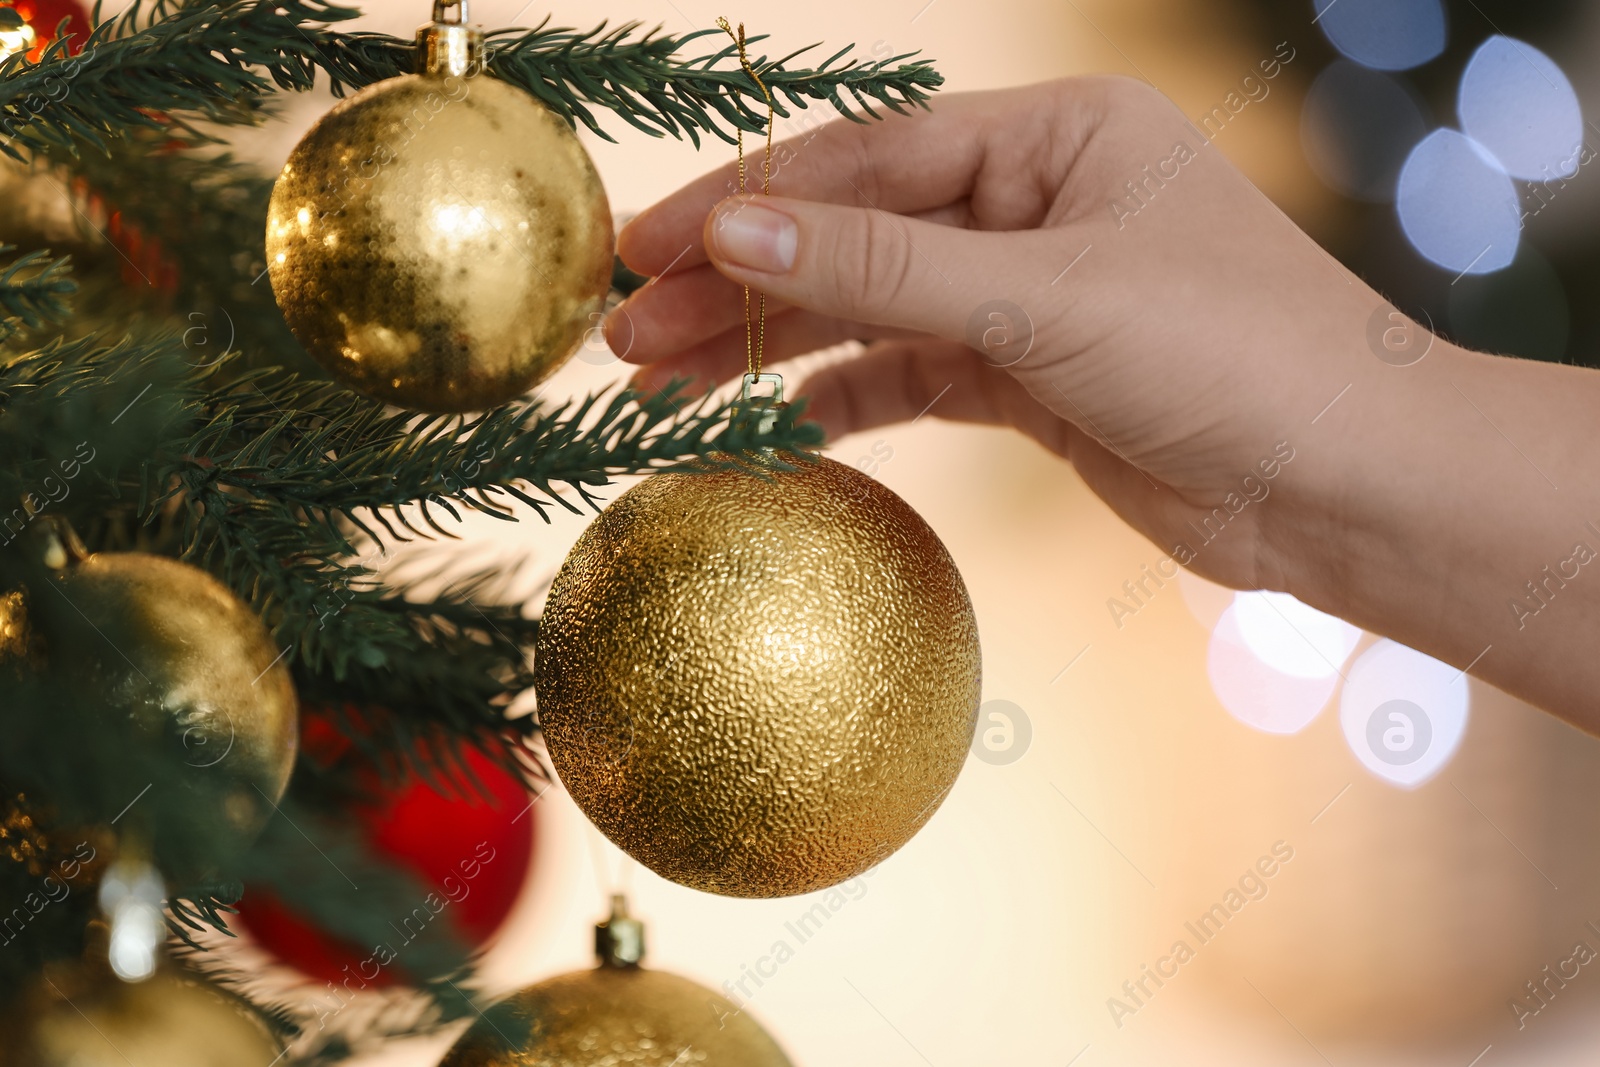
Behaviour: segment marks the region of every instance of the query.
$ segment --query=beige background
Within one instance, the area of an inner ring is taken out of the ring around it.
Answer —
[[[1172,586],[1119,631],[1104,602],[1159,555],[1090,496],[1069,468],[1016,436],[927,420],[839,442],[830,453],[843,462],[893,449],[877,476],[911,502],[945,539],[971,587],[985,644],[985,698],[1016,702],[1032,720],[1032,749],[1010,767],[973,761],[936,819],[761,988],[749,1005],[803,1065],[814,1067],[956,1067],[974,1063],[1110,1064],[1579,1063],[1600,974],[1587,969],[1521,1032],[1505,1003],[1546,964],[1563,960],[1599,913],[1600,745],[1475,683],[1467,736],[1453,762],[1426,787],[1404,792],[1368,776],[1346,748],[1333,707],[1293,738],[1256,734],[1229,717],[1209,692],[1205,632]],[[960,92],[1091,71],[1142,72],[1195,116],[1211,108],[1272,47],[1224,4],[1128,0],[906,0],[717,6],[698,0],[633,0],[626,6],[558,2],[549,9],[560,25],[635,18],[678,31],[741,19],[785,49],[814,40],[927,53]],[[601,843],[558,789],[538,805],[545,839],[528,897],[487,962],[499,990],[587,964],[589,930],[611,885],[627,884],[652,931],[652,962],[718,987],[759,962],[812,901],[724,901],[665,884]],[[1297,96],[1314,71],[1295,63],[1218,143],[1297,219],[1315,220],[1328,204],[1299,154]],[[1115,1027],[1105,1004],[1279,839],[1296,849],[1263,900],[1250,905],[1135,1016]],[[614,122],[618,146],[587,138],[619,214],[637,210],[729,156],[725,148],[647,139]],[[530,585],[556,565],[583,523],[563,515],[550,527],[474,529],[476,550],[526,558]],[[283,124],[249,138],[249,150],[274,167],[326,100],[297,100]],[[616,379],[618,367],[593,352],[545,387],[561,397]],[[473,0],[475,20],[494,26],[535,20],[546,8],[513,0]],[[424,5],[391,3],[367,19],[372,27],[405,33],[425,15]],[[448,1041],[398,1048],[368,1063],[432,1065]]]

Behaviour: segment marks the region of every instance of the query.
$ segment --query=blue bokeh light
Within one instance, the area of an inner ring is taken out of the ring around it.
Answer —
[[[1502,35],[1485,40],[1468,62],[1459,87],[1458,108],[1463,130],[1490,151],[1512,177],[1543,182],[1573,175],[1577,169],[1584,128],[1581,107],[1572,85],[1555,61],[1532,46]]]
[[[1505,268],[1514,260],[1520,240],[1521,210],[1517,190],[1510,177],[1486,149],[1457,130],[1440,129],[1427,136],[1414,148],[1401,171],[1395,201],[1402,229],[1419,254],[1445,269],[1461,273],[1484,274]]]
[[[1410,69],[1437,57],[1445,48],[1447,33],[1445,10],[1440,0],[1312,0],[1316,15],[1314,20],[1334,47],[1351,60],[1374,69],[1394,71]]]

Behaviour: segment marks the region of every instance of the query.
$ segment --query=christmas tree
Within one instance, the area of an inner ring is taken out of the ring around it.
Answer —
[[[373,783],[294,745],[296,707],[384,781],[420,777],[442,793],[479,790],[483,759],[539,788],[550,777],[533,747],[537,717],[507,715],[512,701],[532,688],[537,618],[502,597],[506,577],[491,570],[449,587],[379,577],[374,562],[386,547],[412,539],[446,539],[462,513],[583,523],[618,476],[667,471],[718,471],[820,443],[801,402],[780,409],[670,390],[650,396],[622,389],[576,399],[530,394],[468,412],[413,411],[346,388],[306,354],[265,280],[273,179],[228,154],[228,130],[272,121],[277,94],[327,85],[339,96],[416,70],[415,42],[344,27],[360,12],[317,0],[138,0],[113,17],[20,0],[0,8],[0,149],[8,159],[0,183],[0,767],[0,1005],[27,1006],[50,967],[97,954],[141,978],[138,915],[155,912],[178,959],[143,989],[153,1014],[198,995],[173,970],[189,963],[226,987],[236,976],[202,949],[250,884],[354,946],[392,940],[391,923],[427,891],[374,855],[344,817],[351,799]],[[725,144],[807,106],[824,105],[857,122],[922,104],[941,78],[912,55],[863,62],[844,47],[808,68],[809,49],[740,64],[740,48],[717,27],[675,36],[631,23],[581,32],[546,25],[488,32],[472,74],[514,86],[564,123],[606,139],[619,122],[656,135]],[[383,1033],[427,1030],[484,1010],[472,997],[470,948],[441,924],[408,943],[402,970],[427,998],[425,1007]],[[319,1040],[293,1012],[255,1006],[300,1062],[335,1062],[366,1034]],[[463,23],[460,3],[435,5],[434,22]],[[617,264],[615,292],[643,283]],[[234,721],[245,706],[270,719]],[[364,252],[377,272],[386,250]]]

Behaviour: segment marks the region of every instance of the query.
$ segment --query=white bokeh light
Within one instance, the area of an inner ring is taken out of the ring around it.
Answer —
[[[1217,699],[1235,719],[1254,729],[1273,734],[1295,734],[1309,725],[1329,702],[1339,681],[1338,674],[1330,672],[1324,677],[1298,677],[1278,671],[1264,661],[1248,646],[1239,626],[1239,608],[1236,602],[1222,614],[1211,636],[1207,657],[1208,674]]]
[[[1414,788],[1436,775],[1448,762],[1458,748],[1466,728],[1470,702],[1469,682],[1462,671],[1390,640],[1381,640],[1357,659],[1350,669],[1340,701],[1340,722],[1348,744],[1361,763],[1377,777],[1404,788]]]
[[[1420,254],[1441,267],[1459,273],[1482,274],[1502,269],[1514,261],[1521,234],[1521,205],[1513,180],[1483,146],[1456,130],[1440,129],[1427,136],[1413,149],[1400,174],[1395,204],[1405,235]]]
[[[1416,67],[1438,56],[1445,47],[1447,35],[1446,13],[1440,0],[1314,0],[1315,21],[1332,45],[1351,60],[1376,69],[1395,71]]]
[[[121,858],[107,871],[99,890],[99,901],[110,928],[108,961],[114,973],[125,982],[138,983],[153,976],[158,966],[159,952],[167,933],[164,916],[165,890],[158,872],[148,862],[137,859]]]
[[[1458,97],[1458,108],[1463,131],[1490,151],[1511,176],[1534,181],[1547,181],[1576,174],[1584,126],[1578,97],[1566,75],[1553,60],[1529,44],[1501,35],[1487,39],[1474,54],[1463,72]]]
[[[1297,678],[1322,679],[1337,676],[1360,639],[1361,631],[1348,623],[1309,606],[1286,593],[1255,591],[1237,593],[1231,610],[1235,625],[1246,647],[1261,661],[1280,673]]]

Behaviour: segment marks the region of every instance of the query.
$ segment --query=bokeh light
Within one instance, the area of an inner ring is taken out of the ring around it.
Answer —
[[[1223,613],[1212,633],[1207,653],[1207,668],[1212,687],[1220,703],[1238,721],[1254,729],[1273,734],[1295,734],[1309,725],[1329,702],[1339,682],[1339,676],[1331,671],[1324,677],[1299,677],[1281,672],[1262,660],[1247,643],[1239,624],[1239,606],[1237,602]]]
[[[1331,44],[1350,60],[1380,70],[1405,70],[1425,63],[1439,55],[1445,47],[1447,31],[1445,10],[1440,0],[1314,0],[1315,20]]]
[[[1470,701],[1469,681],[1460,670],[1385,638],[1366,651],[1351,665],[1340,701],[1340,720],[1347,742],[1361,763],[1376,776],[1396,785],[1411,789],[1434,776],[1447,764],[1459,746],[1466,727]]]
[[[1504,268],[1514,261],[1520,240],[1521,210],[1516,188],[1508,174],[1485,148],[1457,130],[1439,129],[1428,135],[1412,150],[1400,174],[1395,203],[1403,231],[1420,254],[1441,267],[1458,273],[1485,274]]]
[[[15,29],[0,30],[0,61],[17,53],[31,50],[35,42],[35,32],[30,25],[25,24]]]
[[[1428,121],[1416,94],[1396,77],[1344,60],[1337,60],[1319,72],[1308,93],[1302,114],[1301,136],[1305,154],[1314,171],[1329,187],[1354,199],[1383,203],[1394,200],[1397,179],[1411,149],[1427,134]]]
[[[1490,151],[1510,176],[1535,181],[1547,181],[1576,174],[1584,123],[1578,98],[1569,80],[1555,62],[1528,43],[1496,35],[1483,43],[1468,62],[1460,83],[1458,109],[1463,131]]]
[[[1237,593],[1231,610],[1234,623],[1245,646],[1261,661],[1278,672],[1296,678],[1321,679],[1336,676],[1360,639],[1361,631],[1356,627],[1307,605],[1286,593],[1254,591]]]

